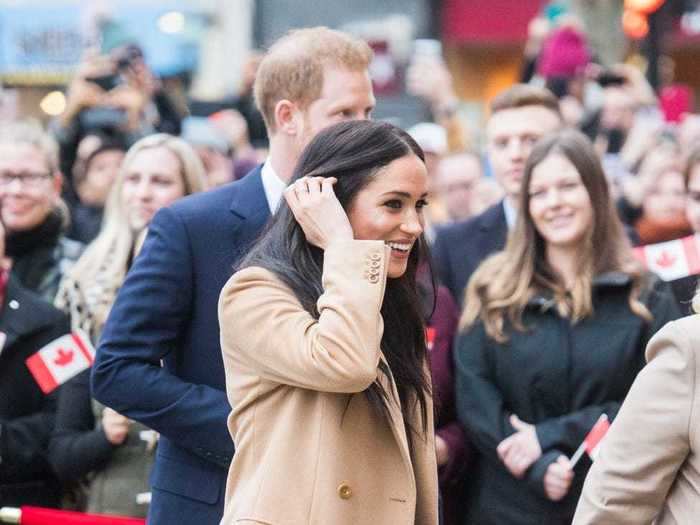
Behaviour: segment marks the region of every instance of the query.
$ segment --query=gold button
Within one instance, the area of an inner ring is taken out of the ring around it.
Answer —
[[[351,498],[352,496],[352,490],[348,484],[346,483],[342,483],[338,488],[338,493],[341,499],[347,500]]]

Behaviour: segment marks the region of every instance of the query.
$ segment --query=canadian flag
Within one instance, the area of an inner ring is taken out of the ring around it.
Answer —
[[[58,338],[46,345],[26,360],[27,366],[43,392],[47,394],[79,373],[89,368],[94,362],[95,351],[88,338],[83,332],[77,331]]]
[[[425,331],[426,339],[426,347],[429,352],[433,349],[436,337],[436,329],[433,327],[426,327]]]
[[[666,281],[670,281],[693,275],[700,275],[700,236],[696,234],[684,238],[635,248],[635,254],[645,267]]]
[[[601,442],[610,427],[610,423],[606,414],[602,414],[584,440],[585,449],[591,459],[594,460],[597,456]]]
[[[594,461],[598,453],[601,441],[610,427],[610,423],[606,414],[602,414],[586,436],[581,444],[572,456],[570,460],[570,464],[572,468],[576,465],[581,458],[584,452],[588,454],[592,461]]]

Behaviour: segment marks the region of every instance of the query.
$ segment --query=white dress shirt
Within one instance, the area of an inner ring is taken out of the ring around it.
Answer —
[[[286,183],[277,175],[272,166],[269,158],[267,158],[263,165],[261,172],[262,184],[268,205],[272,215],[276,212],[282,198],[283,192],[286,187]]]
[[[505,217],[509,232],[514,229],[517,218],[518,212],[511,204],[507,198],[503,198],[503,205]]]

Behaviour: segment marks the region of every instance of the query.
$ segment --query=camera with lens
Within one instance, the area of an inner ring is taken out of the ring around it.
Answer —
[[[126,126],[128,119],[127,113],[124,109],[105,106],[94,106],[82,111],[78,116],[82,128],[89,131],[95,130],[109,133],[113,133],[122,129]],[[85,81],[95,84],[105,92],[110,91],[123,83],[122,75],[120,74],[118,65],[112,60],[113,64],[109,71],[96,75],[86,76]]]

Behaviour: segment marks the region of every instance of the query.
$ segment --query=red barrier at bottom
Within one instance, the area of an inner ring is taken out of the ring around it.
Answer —
[[[15,509],[7,507],[0,509],[0,521],[4,523],[18,523],[21,525],[145,525],[145,519],[118,516],[95,514],[89,514],[71,511],[28,506],[24,506],[19,509]]]

